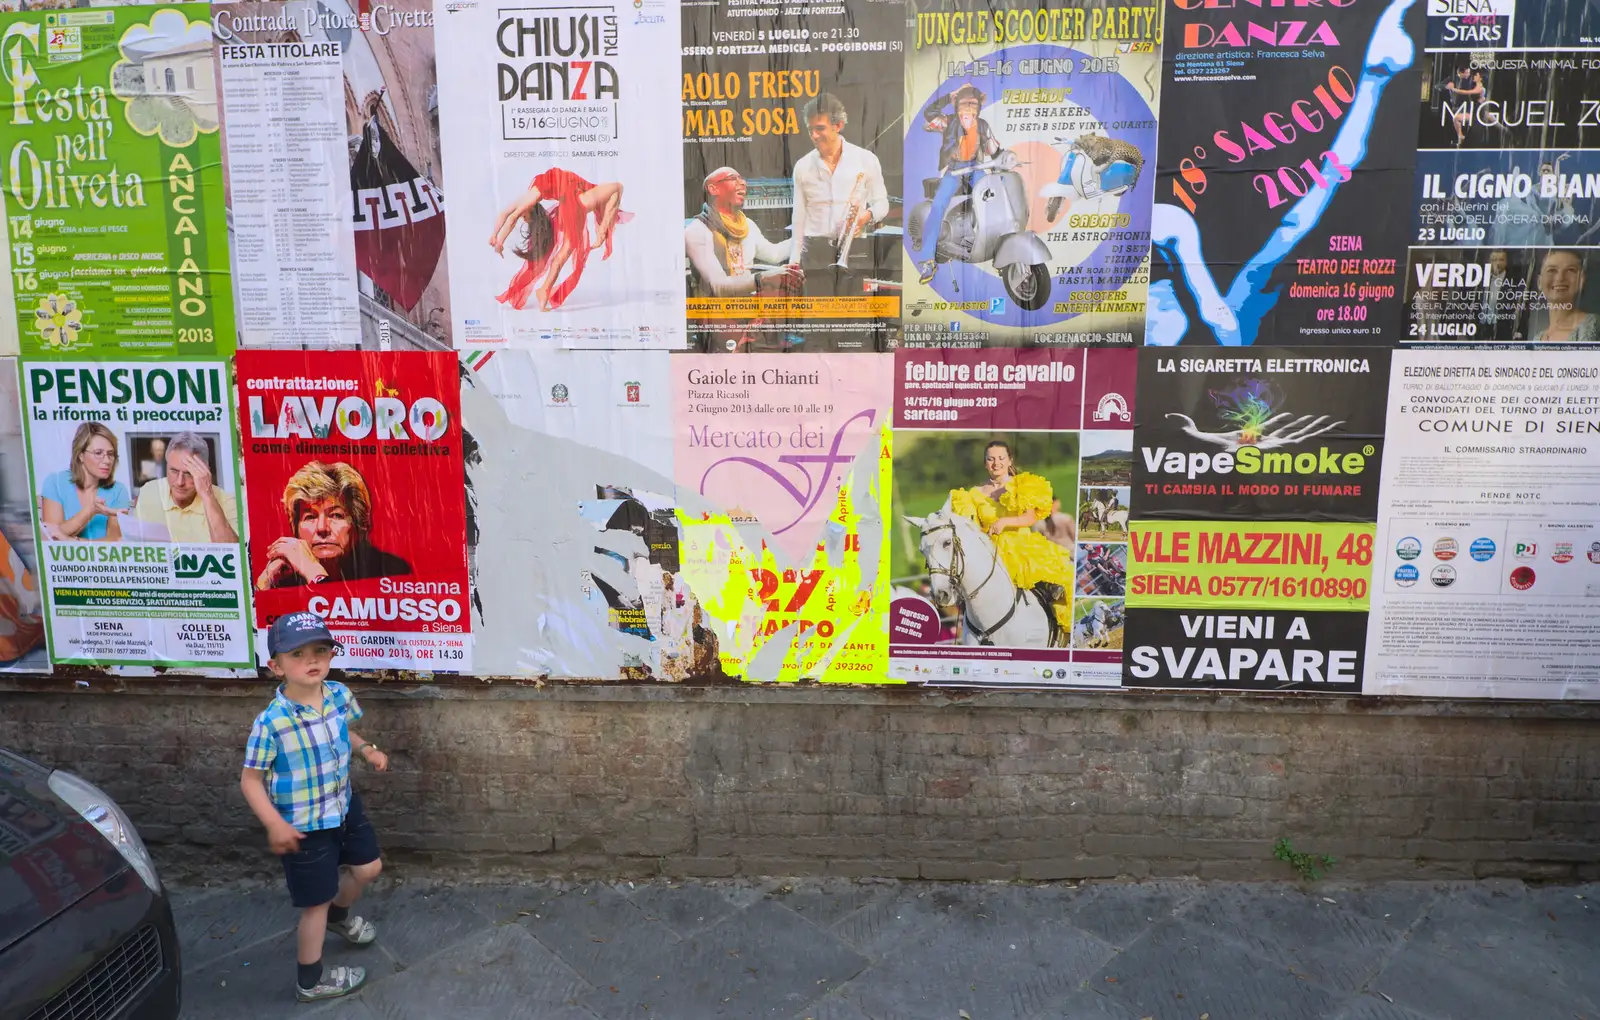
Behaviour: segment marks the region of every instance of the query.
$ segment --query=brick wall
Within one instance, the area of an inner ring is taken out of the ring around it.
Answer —
[[[1345,878],[1450,877],[1600,878],[1600,705],[1450,703],[1311,697],[986,692],[949,695],[903,690],[582,686],[359,687],[368,716],[359,729],[392,752],[393,772],[357,776],[391,861],[397,865],[546,874],[730,876],[819,874],[967,879],[1046,879],[1175,875],[1244,879],[1292,877],[1270,854],[1277,837],[1340,859],[1335,874]],[[79,771],[119,798],[169,872],[268,874],[275,866],[236,788],[240,754],[250,721],[265,701],[266,686],[96,680],[74,693],[45,690],[0,692],[0,745]]]

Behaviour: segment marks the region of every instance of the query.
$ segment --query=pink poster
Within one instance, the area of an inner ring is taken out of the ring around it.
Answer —
[[[674,355],[674,466],[684,574],[716,635],[723,671],[755,681],[885,682],[887,655],[886,619],[891,585],[886,562],[891,456],[892,354]]]
[[[676,355],[672,360],[675,395],[675,473],[681,492],[702,497],[714,512],[727,513],[735,522],[760,524],[786,559],[799,566],[809,562],[835,509],[834,500],[860,452],[876,440],[887,420],[893,388],[893,355],[770,354],[731,359],[719,356]]]

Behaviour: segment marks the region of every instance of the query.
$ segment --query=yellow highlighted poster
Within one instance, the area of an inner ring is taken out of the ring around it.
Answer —
[[[888,591],[886,507],[892,461],[887,410],[892,390],[892,358],[887,355],[756,355],[733,359],[684,354],[671,358],[675,399],[673,468],[678,484],[677,509],[683,575],[715,634],[721,668],[727,675],[760,681],[886,682]]]

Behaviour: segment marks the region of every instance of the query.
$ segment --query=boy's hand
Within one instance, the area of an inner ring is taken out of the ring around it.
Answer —
[[[386,754],[382,751],[375,748],[372,748],[364,753],[363,757],[376,771],[383,772],[388,771],[389,765],[389,761]]]
[[[274,854],[281,855],[298,852],[302,836],[300,832],[286,822],[270,827],[268,831],[268,839],[269,847]]]

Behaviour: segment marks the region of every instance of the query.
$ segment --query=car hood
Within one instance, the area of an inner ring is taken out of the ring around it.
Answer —
[[[0,951],[65,910],[129,867],[124,859],[101,834],[48,788],[49,769],[0,749]]]

